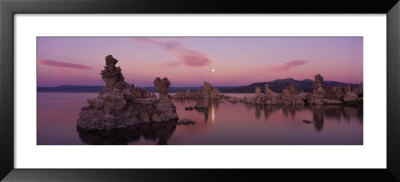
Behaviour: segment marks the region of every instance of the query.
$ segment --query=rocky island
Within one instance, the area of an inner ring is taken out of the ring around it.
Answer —
[[[118,61],[110,55],[105,58],[106,65],[101,72],[102,79],[105,81],[105,88],[99,93],[98,97],[87,100],[88,106],[82,107],[79,116],[77,123],[77,127],[81,130],[87,131],[92,130],[106,130],[131,126],[140,123],[160,122],[169,121],[175,121],[179,120],[175,106],[168,96],[168,88],[171,84],[169,80],[166,78],[161,79],[157,77],[153,83],[159,94],[159,98],[153,93],[148,92],[139,88],[135,88],[134,84],[130,85],[124,81],[124,77],[121,72],[121,68],[115,66]]]

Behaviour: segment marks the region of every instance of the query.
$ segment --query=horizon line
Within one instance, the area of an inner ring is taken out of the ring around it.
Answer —
[[[255,83],[272,82],[278,80],[293,79],[291,78],[286,78],[284,79],[278,79],[270,81],[253,82],[249,84],[239,85],[235,85],[237,86],[232,85],[228,86],[228,85],[221,86],[210,84],[214,87],[233,87],[248,86]],[[63,84],[65,85],[47,86],[39,86],[38,84],[37,88],[40,87],[48,87],[52,88],[64,86],[91,86],[95,87],[100,86],[104,87],[106,85],[85,85],[67,84]],[[357,83],[336,81],[332,80],[326,80],[323,82],[338,82],[346,84],[361,84],[364,82]],[[201,85],[197,86],[170,86],[173,87],[203,87],[202,83]],[[154,85],[148,86],[142,86],[134,84],[136,85],[134,86],[143,87],[154,87]],[[293,80],[297,81],[312,80],[310,79],[306,79],[298,80],[294,79]],[[313,79],[312,81],[314,81]]]

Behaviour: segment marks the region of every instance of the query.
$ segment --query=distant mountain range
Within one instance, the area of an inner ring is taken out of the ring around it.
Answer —
[[[222,88],[221,87],[220,92],[231,93],[254,93],[256,87],[260,87],[263,93],[265,88],[265,84],[268,84],[269,88],[274,91],[276,92],[280,92],[284,89],[288,87],[292,81],[294,82],[296,87],[298,90],[302,90],[307,92],[311,92],[313,88],[313,80],[308,79],[300,80],[296,80],[291,78],[287,78],[285,79],[280,79],[268,82],[257,82],[246,86],[232,87],[228,87]],[[324,81],[325,86],[333,86],[340,85],[343,87],[347,85],[347,83],[340,82],[334,81]],[[355,87],[359,84],[350,84],[351,87]]]
[[[254,93],[256,87],[260,87],[263,93],[266,83],[270,89],[276,92],[281,92],[284,88],[288,87],[291,82],[294,82],[298,90],[302,90],[307,92],[311,92],[313,87],[313,80],[307,79],[301,80],[297,80],[290,78],[280,79],[272,81],[266,82],[258,82],[250,84],[251,85],[232,87],[217,87],[221,93]],[[51,87],[38,87],[37,90],[39,92],[98,92],[102,90],[105,86],[89,86],[67,85],[61,85],[63,86]],[[192,91],[202,89],[202,85],[198,87],[171,87],[167,90],[171,93],[182,91],[186,91],[188,88]],[[346,83],[334,81],[325,81],[325,86],[333,86],[340,85],[343,87],[348,84]],[[143,87],[144,90],[149,91],[156,91],[155,87]],[[355,87],[359,84],[351,84],[350,83],[351,87]]]

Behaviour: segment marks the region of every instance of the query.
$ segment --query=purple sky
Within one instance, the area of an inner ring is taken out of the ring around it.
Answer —
[[[320,73],[325,79],[350,83],[363,83],[363,37],[171,37],[167,38],[155,37],[37,37],[38,86],[79,85],[105,85],[99,74],[105,64],[104,58],[110,54],[119,61],[116,65],[121,67],[126,82],[133,83],[138,86],[152,86],[153,80],[157,77],[167,77],[171,82],[171,86],[201,86],[205,80],[216,86],[232,86],[247,85],[255,82],[270,81],[283,78],[306,79],[314,79],[314,75]]]

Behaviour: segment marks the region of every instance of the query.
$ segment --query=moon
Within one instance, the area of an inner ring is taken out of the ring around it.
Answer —
[[[213,72],[215,72],[215,69],[210,70]]]

